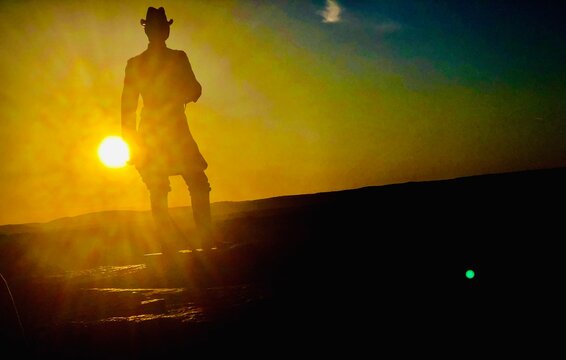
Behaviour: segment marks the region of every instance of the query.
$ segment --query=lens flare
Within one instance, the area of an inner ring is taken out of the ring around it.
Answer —
[[[130,159],[130,152],[128,144],[119,136],[107,136],[101,143],[98,149],[98,155],[101,162],[106,166],[110,168],[117,168],[124,167]]]
[[[466,271],[466,277],[469,279],[473,279],[475,276],[475,271],[470,269]]]

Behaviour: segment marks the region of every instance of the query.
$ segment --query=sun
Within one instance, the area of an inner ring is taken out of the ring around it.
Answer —
[[[99,146],[98,151],[98,155],[101,162],[106,166],[112,168],[117,168],[124,167],[130,159],[130,153],[128,144],[119,136],[108,136],[103,140]]]

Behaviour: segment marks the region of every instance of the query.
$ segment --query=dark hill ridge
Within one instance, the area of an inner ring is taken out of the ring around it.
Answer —
[[[354,271],[373,272],[379,268],[382,274],[390,274],[393,268],[402,279],[412,279],[422,268],[441,283],[458,284],[465,267],[477,267],[490,272],[489,279],[482,280],[484,287],[501,281],[508,285],[516,281],[542,283],[555,277],[550,268],[559,264],[564,230],[562,209],[566,199],[566,168],[475,176],[446,180],[397,184],[312,194],[285,196],[241,202],[223,202],[213,204],[213,213],[219,231],[226,240],[235,243],[251,243],[281,276],[293,278],[318,271],[331,272],[336,270],[336,261],[341,260],[349,274]],[[57,268],[134,263],[147,250],[142,243],[148,236],[151,215],[147,212],[112,211],[56,220],[49,223],[0,227],[0,253],[18,259],[17,268],[30,272],[34,268]],[[172,209],[174,218],[189,240],[193,230],[189,207]],[[0,272],[7,271],[15,266],[13,261],[1,261]],[[521,269],[521,277],[509,277],[509,272]]]
[[[404,263],[405,269],[396,269],[408,276],[414,267],[424,266],[430,274],[437,271],[440,277],[462,273],[443,270],[449,268],[480,265],[493,271],[493,276],[505,276],[503,270],[512,266],[537,273],[556,263],[564,230],[562,209],[566,199],[566,168],[476,176],[436,181],[406,183],[321,193],[285,196],[240,202],[222,202],[213,204],[213,214],[219,232],[228,241],[239,243],[252,243],[263,251],[262,257],[272,260],[288,271],[302,268],[296,264],[316,260],[321,268],[333,269],[334,261],[348,253],[354,254],[357,259],[347,266],[368,266],[368,271],[380,266],[386,267]],[[56,220],[42,224],[0,226],[0,252],[19,259],[18,270],[27,266],[40,268],[48,260],[57,267],[131,263],[148,250],[141,245],[150,231],[151,217],[149,212],[109,211]],[[190,241],[193,229],[189,207],[172,208],[172,214],[180,229]],[[13,262],[0,262],[0,271],[7,271]],[[533,273],[526,272],[520,279],[527,280]]]
[[[376,201],[372,206],[374,211],[386,205],[394,209],[406,207],[439,206],[443,203],[452,203],[456,206],[464,206],[466,201],[476,203],[481,200],[484,204],[504,200],[518,203],[528,201],[553,201],[564,195],[563,185],[566,178],[566,168],[557,168],[495,174],[479,175],[451,179],[417,182],[412,182],[317,193],[281,196],[269,198],[235,202],[229,201],[217,202],[212,204],[213,215],[219,220],[260,212],[292,211],[294,209],[311,206],[336,205],[341,202],[361,202],[354,208],[347,211],[358,211],[359,206],[364,206],[371,201]],[[113,210],[57,219],[44,223],[17,224],[0,226],[0,235],[29,233],[72,228],[90,227],[118,223],[134,225],[145,225],[151,218],[148,211]],[[171,208],[172,215],[181,223],[188,214],[190,219],[190,207]],[[433,196],[432,203],[416,203],[410,199],[425,200],[427,196]],[[456,204],[460,199],[461,205]]]
[[[36,224],[0,227],[0,271],[9,281],[19,306],[33,354],[73,358],[88,354],[93,357],[151,357],[169,351],[189,352],[228,349],[230,354],[271,354],[276,351],[354,354],[419,347],[423,345],[446,350],[452,344],[466,351],[488,343],[506,351],[520,344],[531,344],[534,336],[545,336],[545,347],[560,333],[552,330],[565,303],[562,278],[564,225],[562,208],[566,198],[566,169],[551,169],[423,182],[408,183],[313,194],[287,196],[241,202],[215,203],[214,213],[218,229],[225,239],[240,245],[204,259],[204,268],[188,267],[181,271],[150,267],[143,256],[143,243],[151,216],[146,212],[106,212]],[[144,294],[162,292],[168,310],[147,321],[130,321],[126,315],[138,314],[133,304],[145,299]],[[173,209],[174,217],[190,238],[192,226],[181,221],[191,214],[189,207]],[[2,338],[19,337],[13,321],[0,323]],[[10,299],[3,293],[0,310],[3,318],[13,317]],[[472,281],[463,276],[468,268],[477,271]],[[188,275],[197,278],[197,287],[182,280]]]

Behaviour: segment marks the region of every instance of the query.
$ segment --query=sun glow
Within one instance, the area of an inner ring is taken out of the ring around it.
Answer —
[[[106,166],[112,168],[117,168],[124,167],[130,159],[130,153],[128,144],[119,136],[107,136],[101,143],[98,149],[98,155],[101,162]]]

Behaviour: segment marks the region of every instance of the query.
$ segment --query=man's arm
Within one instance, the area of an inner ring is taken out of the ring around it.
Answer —
[[[131,60],[129,60],[126,67],[123,90],[121,98],[121,122],[122,136],[130,145],[134,145],[136,140],[136,112],[138,104],[139,95],[139,91],[137,88],[134,77],[133,68]]]
[[[184,85],[185,91],[184,90],[185,96],[184,100],[185,104],[192,102],[196,102],[200,97],[202,93],[202,86],[198,81],[193,71],[187,55],[185,52],[181,52],[182,59],[183,73],[183,79],[185,83]]]

